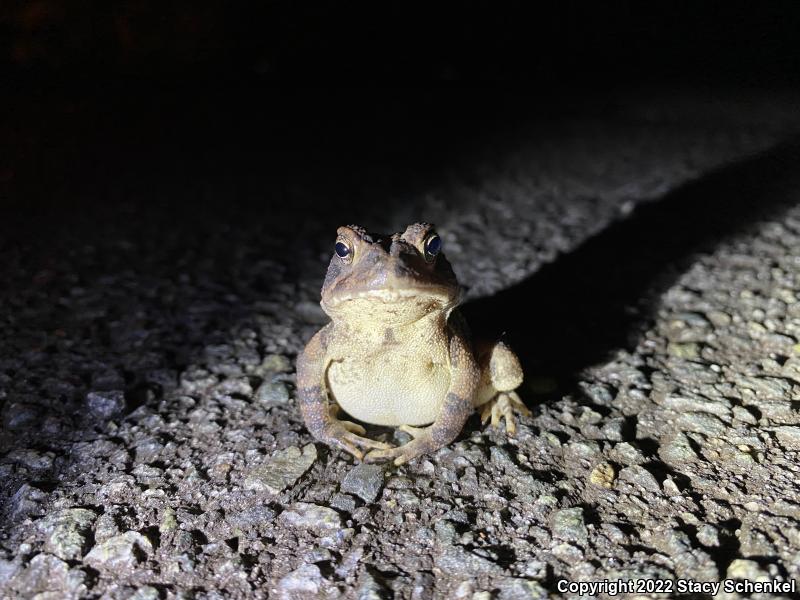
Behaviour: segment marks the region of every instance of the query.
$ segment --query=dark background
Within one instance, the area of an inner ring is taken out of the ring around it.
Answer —
[[[47,79],[86,86],[121,77],[165,84],[188,81],[233,84],[467,85],[485,83],[524,85],[542,91],[551,86],[612,86],[636,83],[723,83],[739,85],[798,83],[797,35],[800,11],[795,2],[658,2],[584,3],[571,0],[558,2],[360,3],[235,2],[92,2],[36,0],[5,2],[0,17],[2,65],[24,79],[41,83]]]
[[[800,9],[796,2],[715,2],[597,3],[400,3],[210,2],[89,2],[37,0],[5,2],[0,10],[0,67],[2,71],[0,185],[3,202],[12,202],[14,215],[116,201],[105,189],[123,181],[146,188],[227,174],[232,179],[260,178],[271,183],[314,171],[313,181],[332,198],[379,170],[390,186],[409,186],[409,176],[391,176],[398,166],[422,180],[486,146],[487,135],[510,145],[521,123],[544,122],[573,111],[613,116],[618,107],[608,99],[635,89],[723,90],[727,94],[754,87],[779,90],[800,84]],[[135,202],[148,202],[149,194],[137,194]],[[245,195],[231,193],[225,203]]]

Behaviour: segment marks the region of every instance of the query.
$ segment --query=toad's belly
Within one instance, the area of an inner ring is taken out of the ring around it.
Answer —
[[[328,388],[332,397],[350,416],[367,423],[389,426],[410,425],[425,425],[433,422],[438,415],[450,384],[450,372],[447,364],[427,362],[409,364],[387,360],[373,362],[361,360],[346,360],[332,363],[328,370]]]

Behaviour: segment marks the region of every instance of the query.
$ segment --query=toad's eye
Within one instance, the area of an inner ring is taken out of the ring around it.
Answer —
[[[426,259],[431,260],[437,256],[441,250],[442,246],[442,242],[440,237],[436,234],[433,234],[426,240],[424,248],[425,248],[425,255]]]
[[[342,241],[337,241],[335,245],[335,251],[338,257],[343,261],[348,262],[352,257],[352,251],[350,247],[346,243]]]

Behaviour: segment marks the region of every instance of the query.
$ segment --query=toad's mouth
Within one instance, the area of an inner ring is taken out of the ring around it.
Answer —
[[[362,300],[374,303],[391,305],[400,304],[416,301],[420,303],[429,303],[433,302],[444,305],[453,303],[458,295],[446,288],[434,286],[417,286],[397,289],[387,288],[353,290],[343,294],[334,294],[322,300],[325,306],[333,308],[345,303]]]

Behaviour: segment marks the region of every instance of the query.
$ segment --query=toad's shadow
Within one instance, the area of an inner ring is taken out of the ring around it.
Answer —
[[[502,332],[520,357],[529,380],[543,377],[556,379],[558,395],[575,391],[580,371],[601,361],[615,350],[632,346],[657,309],[659,296],[687,267],[696,253],[711,249],[722,239],[769,217],[792,203],[787,191],[799,189],[800,140],[794,139],[769,151],[728,165],[673,191],[660,200],[638,206],[631,216],[612,225],[585,242],[574,251],[545,266],[525,280],[495,295],[469,302],[462,309],[476,336],[496,336]]]

